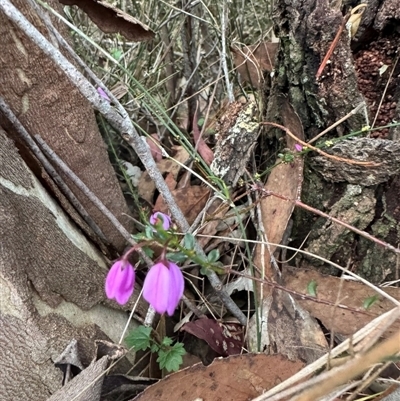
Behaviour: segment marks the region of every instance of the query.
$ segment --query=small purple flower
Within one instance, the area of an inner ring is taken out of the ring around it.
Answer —
[[[104,99],[109,102],[111,102],[110,98],[109,97],[104,90],[100,87],[98,87],[97,90],[98,94]]]
[[[151,215],[149,220],[151,225],[156,225],[160,223],[162,223],[162,226],[164,230],[168,230],[170,227],[172,223],[171,218],[167,215],[163,213],[159,212],[156,212]]]
[[[164,260],[151,267],[145,279],[143,286],[143,297],[158,313],[162,314],[166,312],[170,316],[172,316],[182,297],[184,289],[184,280],[182,272],[177,265],[166,260]]]
[[[129,299],[133,292],[135,280],[135,272],[133,267],[128,261],[124,260],[117,260],[112,266],[110,270],[107,275],[105,283],[105,290],[106,294],[109,299],[115,299],[119,304],[123,305],[127,303]]]
[[[296,151],[301,152],[303,149],[302,145],[297,143],[294,145]]]

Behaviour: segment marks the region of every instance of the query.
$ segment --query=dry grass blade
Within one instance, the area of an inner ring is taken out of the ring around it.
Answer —
[[[328,363],[330,358],[333,358],[341,354],[360,341],[367,336],[378,327],[386,328],[391,326],[396,320],[400,318],[400,307],[397,307],[375,319],[360,330],[351,338],[346,340],[321,358],[313,363],[307,366],[295,375],[258,397],[253,399],[252,401],[278,401],[294,395],[320,381],[319,376],[304,383],[295,385],[297,383],[323,367]],[[393,348],[393,336],[389,345],[391,349],[394,348],[399,347],[399,341]],[[317,399],[315,398],[309,401],[314,401]]]
[[[356,377],[360,374],[366,371],[369,367],[373,365],[389,359],[397,355],[400,351],[400,331],[398,331],[388,339],[378,345],[369,351],[361,355],[358,355],[352,360],[341,367],[332,369],[331,371],[324,373],[317,377],[320,379],[308,390],[305,390],[304,393],[292,399],[294,401],[314,401],[323,395],[328,394],[337,387]]]

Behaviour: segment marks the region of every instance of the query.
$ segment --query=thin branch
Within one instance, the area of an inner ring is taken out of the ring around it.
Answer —
[[[317,135],[309,141],[308,142],[308,146],[327,133],[340,124],[345,121],[353,115],[355,115],[362,107],[366,107],[365,101],[364,101],[360,103],[352,110],[346,115],[340,119],[323,131]]]
[[[297,373],[283,382],[279,384],[265,393],[253,399],[252,401],[278,401],[283,399],[287,399],[297,394],[301,391],[309,387],[320,380],[320,376],[313,377],[311,380],[303,381],[313,373],[325,366],[330,357],[334,357],[338,356],[347,350],[352,344],[356,344],[375,330],[376,327],[381,324],[388,328],[400,317],[400,307],[396,307],[373,320],[361,329],[351,337],[347,339],[332,350],[330,355],[326,354]]]
[[[384,241],[379,239],[364,231],[360,230],[353,226],[340,220],[321,211],[305,204],[298,200],[294,200],[287,197],[279,194],[272,191],[260,189],[264,192],[267,197],[271,195],[286,201],[292,202],[295,205],[318,215],[336,223],[341,225],[350,230],[370,240],[383,247],[392,251],[397,254],[400,254],[400,249]]]
[[[380,163],[370,162],[365,162],[353,160],[336,156],[325,152],[320,149],[315,147],[304,141],[295,136],[290,130],[283,126],[279,124],[271,122],[262,122],[259,124],[273,126],[281,129],[284,131],[292,138],[300,144],[330,159],[340,162],[342,162],[354,165],[359,165],[369,167],[376,167],[380,165]]]
[[[346,271],[348,275],[372,289],[383,297],[389,300],[397,306],[400,306],[400,302],[395,298],[391,296],[380,288],[371,283],[367,280],[360,276],[346,269],[340,265],[329,260],[325,258],[298,248],[287,246],[280,243],[279,244],[275,243],[269,242],[270,245],[280,248],[285,248],[289,250],[303,254],[321,261],[330,265],[344,272]],[[232,242],[244,242],[256,244],[265,244],[264,241],[251,240],[242,238],[238,238],[218,236],[219,240],[224,240]],[[208,238],[213,238],[213,236],[206,235],[200,234],[196,236]],[[257,280],[254,277],[253,280]]]
[[[354,308],[343,304],[339,304],[338,301],[334,302],[321,298],[320,297],[316,298],[315,296],[302,293],[279,284],[276,282],[269,279],[263,278],[258,278],[251,275],[234,270],[229,268],[225,268],[225,272],[231,274],[235,276],[241,277],[266,285],[271,288],[277,289],[292,295],[301,299],[301,300],[305,300],[341,309],[346,310],[368,316],[376,317],[376,314],[372,314],[372,313],[365,310]]]
[[[316,80],[317,78],[318,80],[322,73],[336,46],[345,27],[347,22],[350,17],[350,13],[344,17],[342,22],[333,41],[318,70],[316,74]]]
[[[70,54],[72,58],[85,72],[93,81],[97,86],[103,89],[110,99],[112,104],[117,104],[118,101],[114,95],[93,72],[80,57],[76,54],[74,50],[53,25],[51,20],[48,14],[43,11],[42,7],[44,8],[60,19],[66,24],[70,23],[61,15],[51,8],[48,4],[38,0],[34,1],[30,0],[41,19],[57,40],[60,45]],[[118,108],[119,112],[126,112],[124,107]],[[37,3],[36,5],[36,1],[42,6],[41,8]]]
[[[234,100],[234,97],[232,88],[232,84],[230,83],[227,63],[226,44],[226,29],[228,14],[227,2],[223,0],[222,4],[221,23],[221,35],[222,49],[221,60],[225,78],[227,90],[228,99],[231,104]]]
[[[321,374],[310,389],[306,390],[298,396],[293,398],[293,401],[313,401],[318,399],[322,396],[328,394],[337,387],[356,377],[365,371],[371,366],[389,359],[400,352],[400,331],[397,331],[388,339],[379,344],[369,351],[362,355],[358,355],[346,364],[338,368],[335,368],[330,371]]]
[[[389,85],[394,72],[397,65],[399,59],[399,55],[397,55],[397,56],[394,63],[386,84],[380,100],[380,102],[378,106],[377,111],[374,118],[371,128],[374,128],[374,126],[378,117],[381,107],[387,91]]]
[[[125,240],[133,246],[138,244],[132,239],[131,235],[113,214],[101,201],[61,159],[47,144],[39,135],[35,135],[35,139],[49,159],[63,171],[74,183],[82,192],[86,196],[90,199],[95,206],[106,216],[118,231],[124,238]],[[153,262],[146,256],[145,260],[148,265],[153,266]]]

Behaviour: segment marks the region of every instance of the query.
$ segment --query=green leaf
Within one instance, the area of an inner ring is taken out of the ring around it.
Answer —
[[[171,261],[174,262],[181,263],[186,261],[187,260],[187,256],[182,253],[178,252],[169,252],[166,254],[166,258]]]
[[[154,250],[153,250],[150,248],[146,246],[144,246],[143,245],[142,250],[149,258],[153,258],[154,254]]]
[[[139,232],[141,233],[133,234],[131,236],[135,241],[136,242],[140,242],[148,238],[146,237],[145,233],[144,233]]]
[[[193,235],[189,233],[186,233],[184,237],[184,247],[188,250],[193,250],[195,245],[195,239]]]
[[[146,238],[151,239],[153,239],[154,235],[154,228],[150,226],[146,226],[145,230],[145,234]]]
[[[160,346],[156,343],[153,343],[150,347],[151,352],[154,353],[158,352],[160,350]]]
[[[312,280],[308,283],[307,288],[307,293],[312,296],[316,297],[317,295],[317,282],[314,280]]]
[[[154,226],[158,229],[157,230],[154,234],[154,238],[160,240],[164,242],[165,241],[170,238],[171,234],[166,231],[161,227]]]
[[[171,338],[166,336],[167,337],[164,337],[161,344],[162,346],[166,346],[167,347],[171,345],[173,341]]]
[[[205,276],[209,273],[210,270],[207,268],[203,266],[202,268],[201,266],[200,273],[201,274]]]
[[[363,301],[363,305],[364,309],[368,310],[372,305],[376,303],[379,299],[378,295],[374,295],[372,296],[367,298]]]
[[[122,55],[122,51],[119,49],[114,49],[111,53],[112,57],[118,61],[121,57]]]
[[[145,350],[150,347],[150,344],[152,328],[144,326],[140,326],[135,329],[131,331],[125,339],[126,344],[129,348],[133,347],[136,350]]]
[[[220,257],[220,254],[218,249],[214,249],[210,251],[210,252],[207,256],[208,261],[211,263],[217,262]]]
[[[218,274],[225,274],[226,272],[226,271],[222,262],[218,261],[219,262],[214,262],[212,266],[212,270],[216,272]]]
[[[183,362],[182,357],[186,352],[184,348],[182,343],[175,343],[174,346],[167,350],[160,350],[158,354],[157,362],[158,362],[161,369],[165,369],[169,372],[173,371],[177,371],[182,363]]]

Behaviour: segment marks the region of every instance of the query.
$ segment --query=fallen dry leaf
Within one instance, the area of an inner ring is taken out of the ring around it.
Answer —
[[[299,361],[293,362],[279,355],[251,354],[246,354],[217,359],[209,366],[198,364],[168,376],[154,385],[151,386],[133,400],[138,401],[148,401],[167,400],[192,401],[198,399],[205,401],[223,400],[228,401],[246,401],[254,398],[298,372],[305,365]]]
[[[200,135],[201,134],[197,124],[197,116],[196,114],[194,118],[193,129],[193,137],[196,149],[207,165],[210,165],[214,159],[214,154],[213,152]]]
[[[244,342],[244,337],[243,326],[237,323],[222,323],[210,318],[204,317],[199,319],[189,322],[182,326],[181,331],[185,331],[200,339],[205,340],[212,349],[222,356],[236,355],[241,353]]]
[[[313,279],[316,284],[317,298],[315,301],[295,297],[298,303],[313,316],[321,321],[325,328],[343,336],[350,336],[359,330],[376,317],[390,310],[394,307],[393,303],[382,296],[379,296],[379,300],[370,306],[367,312],[363,307],[363,304],[366,299],[376,294],[374,290],[362,283],[348,280],[343,281],[340,299],[340,303],[354,309],[359,309],[360,313],[340,308],[336,308],[335,314],[333,319],[333,310],[337,297],[341,279],[337,277],[323,275],[314,270],[302,269],[288,267],[284,269],[285,283],[285,287],[294,291],[308,295],[307,290],[307,286]],[[394,298],[400,301],[400,288],[388,287],[382,289]],[[400,321],[385,332],[385,337],[390,335],[400,328]],[[318,303],[318,299],[323,299],[331,304]]]
[[[189,224],[192,224],[197,217],[205,206],[209,198],[210,192],[209,188],[200,186],[190,186],[185,188],[180,188],[172,190],[171,192],[187,220]],[[164,213],[168,213],[168,209],[161,195],[157,199],[154,209],[160,211]]]
[[[59,2],[65,5],[75,5],[82,9],[97,26],[105,33],[119,33],[124,36],[127,40],[139,42],[152,39],[156,34],[147,26],[128,14],[104,1],[98,0],[59,0]]]
[[[201,247],[205,248],[207,244],[211,241],[213,236],[218,232],[216,228],[225,215],[229,209],[228,203],[223,203],[222,199],[216,198],[208,208],[207,213],[205,217],[206,221],[204,225],[200,229],[198,233],[204,235],[199,237],[198,238],[198,242]]]
[[[147,201],[151,204],[153,204],[156,187],[154,183],[146,170],[142,175],[139,182],[138,186],[138,190],[140,197]],[[170,159],[163,159],[156,164],[161,174],[170,173],[175,180],[177,179],[181,166]],[[172,148],[175,152],[173,158],[181,163],[184,163],[188,160],[189,156],[188,152],[181,146],[176,146]]]
[[[296,157],[292,163],[280,163],[273,168],[264,188],[284,196],[290,199],[297,199],[300,197],[303,179],[303,172],[304,160],[300,157]],[[294,208],[294,204],[273,196],[269,196],[261,199],[261,211],[263,224],[267,240],[278,245],[281,241]],[[283,100],[282,115],[284,126],[301,139],[305,139],[301,121],[286,99]],[[261,263],[262,251],[262,245],[256,247],[255,264],[260,267],[265,265],[264,276],[274,280],[274,274],[271,269],[271,257],[269,252],[274,253],[276,246],[271,245],[269,249],[265,249],[264,263]],[[294,151],[295,142],[290,136],[286,135],[287,148]],[[266,290],[263,295],[268,296],[268,292]]]
[[[234,63],[243,80],[249,83],[254,87],[260,90],[263,79],[263,72],[272,72],[274,68],[275,58],[279,44],[270,42],[263,42],[258,45],[247,46],[242,48],[230,48],[233,55]]]
[[[156,163],[162,160],[162,150],[161,152],[158,134],[151,134],[150,136],[153,138],[146,138],[146,141],[150,149],[152,155]]]
[[[267,324],[268,332],[262,330],[261,347],[269,345],[276,352],[288,356],[292,359],[300,359],[309,363],[319,358],[326,351],[327,345],[323,332],[315,319],[296,302],[291,295],[279,290],[273,290],[265,285],[259,293],[263,295],[261,302],[263,306],[261,320]],[[300,197],[303,179],[303,170],[304,162],[302,157],[295,157],[293,161],[289,163],[282,162],[273,168],[264,188],[289,198],[296,199]],[[262,200],[260,204],[263,224],[267,240],[273,243],[280,243],[282,239],[295,204],[270,195]],[[256,265],[264,268],[264,276],[272,281],[281,280],[271,266],[271,258],[276,247],[271,245],[262,249],[262,244],[256,247],[255,261]],[[304,134],[301,121],[287,100],[282,98],[282,118],[285,127],[299,138],[303,140]],[[258,334],[254,329],[255,317],[250,320],[249,344],[257,344],[254,336]],[[295,142],[291,136],[286,133],[286,147],[294,152]],[[258,285],[260,291],[262,286]]]
[[[110,359],[106,356],[98,360],[93,362],[85,369],[64,386],[53,394],[47,401],[56,401],[71,400],[73,399],[77,401],[95,401],[100,399],[103,379],[104,377],[104,373],[108,365]]]

